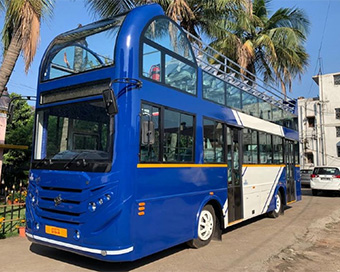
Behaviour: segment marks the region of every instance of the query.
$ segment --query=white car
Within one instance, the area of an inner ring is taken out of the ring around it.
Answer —
[[[311,175],[310,188],[311,186],[313,196],[317,195],[319,193],[317,192],[326,191],[340,191],[340,172],[339,167],[315,167],[312,174]]]

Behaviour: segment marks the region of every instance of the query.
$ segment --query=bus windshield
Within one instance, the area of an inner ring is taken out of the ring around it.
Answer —
[[[112,19],[103,20],[86,26],[79,25],[77,29],[67,32],[58,36],[52,43],[45,58],[42,79],[44,81],[80,73],[114,64],[114,49],[118,32],[125,16],[119,16]]]
[[[86,166],[91,167],[89,162],[110,163],[112,156],[112,132],[113,122],[106,112],[104,104],[102,100],[89,101],[77,103],[72,103],[55,107],[50,107],[37,111],[37,118],[34,155],[35,168],[62,169],[67,169],[75,163],[76,165],[80,160]]]

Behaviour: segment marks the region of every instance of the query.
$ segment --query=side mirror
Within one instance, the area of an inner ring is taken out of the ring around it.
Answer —
[[[151,145],[155,143],[155,132],[154,123],[151,121],[143,121],[142,124],[142,145]]]
[[[105,106],[107,114],[110,116],[114,115],[118,113],[118,108],[116,98],[114,94],[112,89],[107,89],[102,92],[103,96],[103,99]]]

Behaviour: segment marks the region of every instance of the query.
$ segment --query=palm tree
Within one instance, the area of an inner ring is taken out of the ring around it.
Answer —
[[[268,6],[272,0],[249,0],[242,9],[233,14],[234,17],[219,22],[219,28],[227,30],[220,32],[220,34],[211,45],[216,49],[236,62],[243,68],[247,69],[247,71],[241,69],[241,73],[253,79],[253,76],[246,71],[263,76],[264,81],[272,83],[277,83],[281,85],[281,89],[284,95],[286,95],[287,86],[290,91],[293,78],[301,76],[308,63],[308,55],[304,47],[305,42],[309,27],[309,22],[303,11],[297,8],[280,8],[269,17]]]
[[[182,26],[186,30],[194,36],[199,37],[199,32],[205,34],[215,36],[214,32],[222,30],[216,27],[218,21],[226,16],[231,12],[241,7],[240,3],[244,3],[245,0],[208,0],[204,1],[182,0],[134,0],[115,0],[111,1],[103,0],[87,0],[90,9],[104,18],[113,16],[120,12],[130,9],[134,6],[150,3],[156,3],[160,4],[168,16]]]
[[[3,0],[2,3],[6,13],[5,18],[5,23],[2,32],[2,40],[4,48],[4,57],[0,69],[0,95],[4,91],[18,58],[18,57],[22,51],[25,63],[25,71],[27,72],[35,55],[40,34],[40,22],[44,15],[52,15],[54,0]]]

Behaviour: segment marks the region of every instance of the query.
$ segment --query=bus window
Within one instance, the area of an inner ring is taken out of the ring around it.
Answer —
[[[190,43],[184,33],[180,30],[176,24],[167,18],[161,18],[154,20],[146,29],[142,41],[143,54],[141,59],[142,63],[142,76],[148,79],[162,83],[184,92],[196,95],[197,91],[197,67]]]
[[[161,60],[161,55],[160,51],[151,46],[144,44],[143,47],[143,76],[156,81],[160,82],[161,80],[161,70],[160,66]]]
[[[227,106],[238,109],[241,109],[241,90],[229,84],[227,84],[226,92],[227,94],[227,99],[226,97],[227,102]]]
[[[42,79],[43,81],[79,73],[95,69],[102,67],[109,66],[114,64],[114,50],[119,28],[125,16],[121,16],[113,19],[109,19],[70,31],[57,37],[53,42],[53,46],[50,50],[49,55],[44,64]]]
[[[154,123],[155,135],[155,141],[153,144],[145,145],[141,144],[140,149],[140,161],[143,162],[152,162],[159,161],[159,135],[160,137],[159,130],[159,118],[160,108],[145,104],[142,104],[142,111],[141,124],[145,121],[151,121]]]
[[[251,129],[245,128],[243,131],[244,157],[243,159],[244,163],[258,163],[258,142],[257,131]]]
[[[258,103],[258,99],[257,97],[246,92],[243,92],[242,97],[242,110],[248,114],[254,116],[258,117],[259,115]]]
[[[193,138],[193,116],[166,109],[164,111],[164,129],[163,160],[165,162],[193,162]]]
[[[216,163],[225,162],[224,149],[225,151],[225,140],[224,125],[221,123],[210,120],[204,119],[204,144],[203,142],[204,150],[204,162],[209,163]]]
[[[203,72],[203,97],[207,99],[223,105],[225,105],[225,86],[224,81],[205,72]]]
[[[274,164],[283,164],[284,161],[283,156],[283,142],[282,138],[276,135],[273,135],[273,142],[274,160]]]
[[[165,83],[171,86],[181,90],[192,94],[196,94],[196,70],[193,66],[188,65],[173,57],[166,55],[165,72]]]
[[[178,27],[178,26],[167,18],[162,17],[153,21],[148,27],[145,33],[145,37],[150,40],[159,45],[173,52],[189,61],[194,63],[194,57],[191,50],[191,46],[186,36]]]

